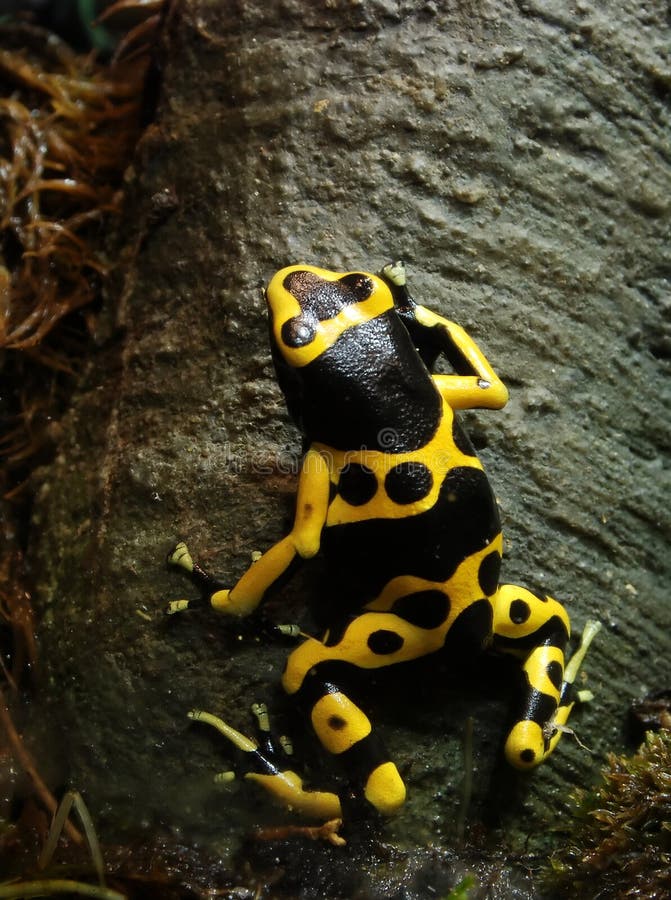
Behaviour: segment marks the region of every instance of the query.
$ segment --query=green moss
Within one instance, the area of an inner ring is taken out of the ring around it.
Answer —
[[[471,890],[476,886],[475,878],[471,875],[467,875],[453,888],[447,896],[445,900],[469,900]]]
[[[548,879],[551,896],[629,898],[667,898],[671,893],[671,732],[647,733],[645,742],[634,756],[610,755],[603,773],[603,783],[593,792],[580,791],[575,797],[577,805],[577,827],[569,844],[552,861],[552,873]]]

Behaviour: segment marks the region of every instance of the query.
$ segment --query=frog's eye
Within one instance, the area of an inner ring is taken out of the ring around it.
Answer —
[[[299,348],[307,345],[314,339],[316,330],[314,325],[306,321],[305,317],[301,316],[297,316],[288,320],[282,327],[281,334],[282,340],[285,346],[292,348]]]

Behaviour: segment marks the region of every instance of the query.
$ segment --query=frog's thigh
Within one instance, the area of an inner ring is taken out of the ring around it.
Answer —
[[[301,702],[308,707],[312,724],[321,744],[331,753],[338,756],[356,781],[361,784],[365,798],[382,813],[393,813],[405,800],[405,787],[395,765],[389,758],[369,719],[344,691],[340,682],[350,669],[373,669],[415,658],[433,650],[442,637],[411,625],[393,614],[370,612],[352,620],[338,641],[328,645],[314,639],[308,639],[290,655],[282,683],[289,694],[296,694]]]
[[[428,629],[414,625],[394,613],[370,611],[353,618],[342,632],[337,635],[329,635],[324,643],[310,637],[290,655],[283,678],[284,687],[289,694],[293,694],[300,689],[306,676],[316,665],[328,662],[343,662],[360,669],[375,669],[414,659],[439,649],[444,641],[444,627]]]
[[[524,588],[507,584],[500,586],[494,598],[493,649],[517,656],[521,660],[524,685],[518,718],[506,741],[505,751],[508,761],[517,768],[531,768],[544,760],[553,750],[561,735],[554,725],[565,724],[573,704],[570,687],[564,680],[565,650],[570,631],[568,616],[562,605],[552,598],[539,598]]]

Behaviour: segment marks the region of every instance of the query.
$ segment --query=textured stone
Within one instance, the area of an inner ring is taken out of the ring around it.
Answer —
[[[506,540],[503,579],[553,594],[566,603],[578,631],[590,616],[606,625],[588,657],[584,678],[597,699],[571,721],[591,754],[566,735],[553,759],[529,777],[512,774],[499,762],[514,680],[501,663],[476,661],[463,672],[424,660],[412,674],[378,679],[365,698],[409,784],[408,807],[379,833],[409,855],[430,844],[439,852],[457,844],[466,722],[473,716],[473,795],[466,820],[503,854],[548,853],[571,787],[591,782],[604,752],[622,748],[622,728],[630,699],[669,682],[669,369],[671,292],[668,20],[664,3],[460,2],[186,2],[167,39],[160,110],[133,173],[127,228],[131,256],[117,308],[121,330],[92,363],[73,407],[60,457],[47,473],[35,507],[33,565],[38,584],[46,681],[33,732],[67,733],[54,774],[81,790],[106,836],[168,828],[188,843],[210,843],[226,858],[253,823],[288,820],[245,785],[232,794],[211,788],[211,773],[232,764],[228,748],[211,733],[186,725],[185,712],[194,705],[217,712],[247,730],[247,704],[261,696],[283,711],[277,685],[286,649],[238,636],[240,629],[195,613],[165,622],[162,605],[190,589],[161,567],[166,549],[180,536],[229,583],[243,572],[252,550],[266,548],[286,530],[291,517],[299,439],[290,425],[271,370],[261,286],[277,268],[294,260],[345,268],[377,269],[391,257],[405,257],[415,297],[468,328],[512,392],[507,409],[464,416],[501,502]],[[306,620],[305,605],[320,594],[318,562],[270,604],[274,620]],[[367,860],[382,896],[423,895],[420,877]],[[307,743],[312,779],[326,784],[320,753]],[[306,871],[300,890],[336,896]]]

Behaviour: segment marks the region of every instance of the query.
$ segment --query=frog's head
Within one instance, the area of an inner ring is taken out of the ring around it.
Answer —
[[[392,308],[394,303],[388,284],[379,276],[362,272],[339,273],[306,265],[293,265],[278,271],[269,283],[266,293],[270,314],[271,338],[274,354],[278,352],[284,363],[293,369],[301,369],[324,354],[344,332],[372,319]]]

